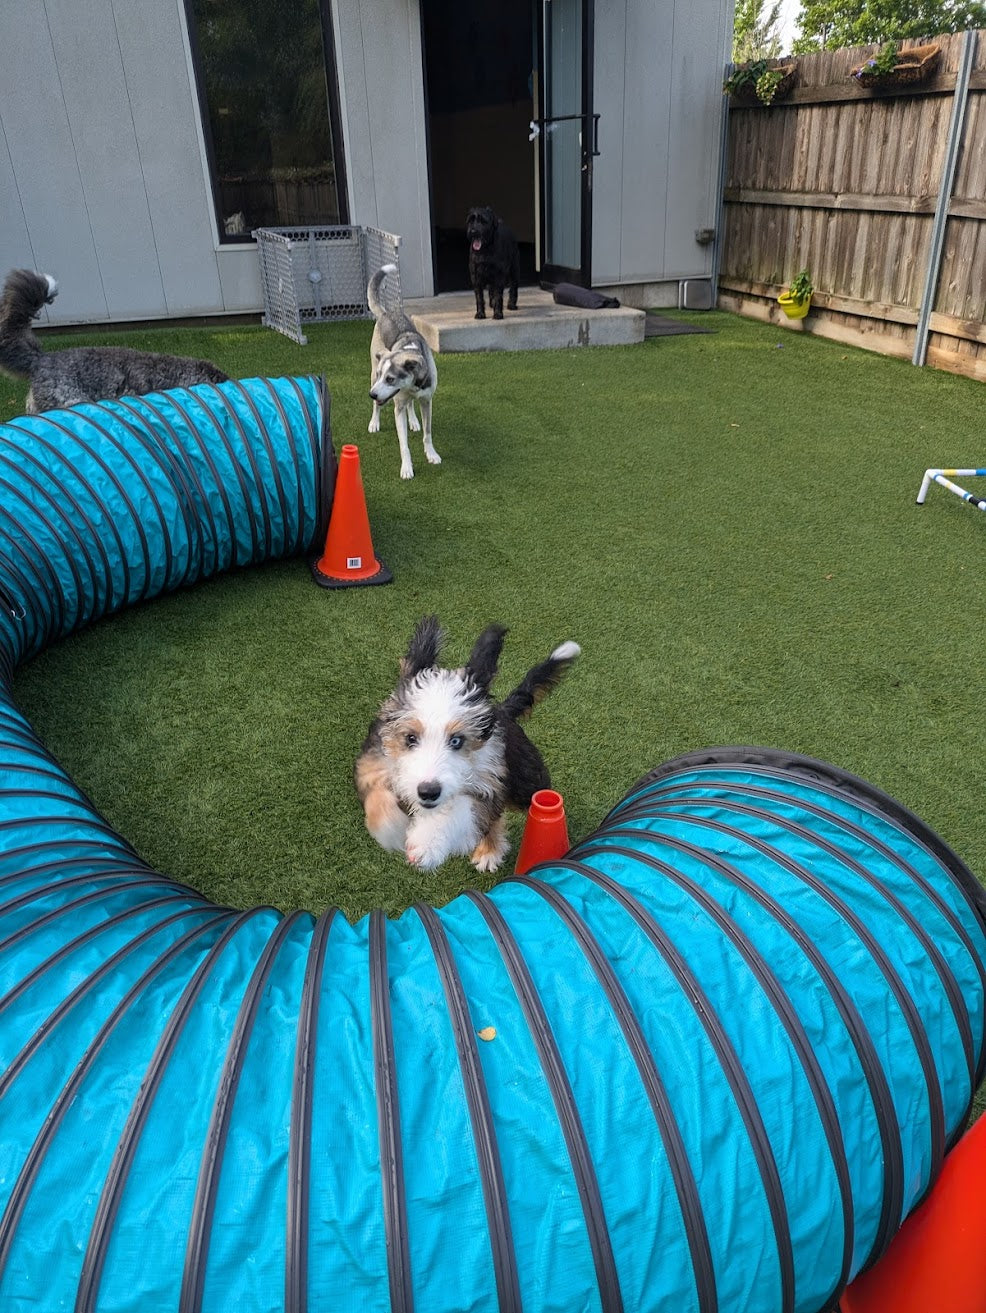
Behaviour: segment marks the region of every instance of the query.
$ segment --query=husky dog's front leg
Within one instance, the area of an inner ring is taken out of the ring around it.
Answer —
[[[375,433],[380,431],[380,419],[381,409],[379,404],[374,399],[372,413],[368,428],[368,432]]]
[[[422,396],[419,401],[421,411],[423,430],[422,434],[424,451],[427,461],[432,464],[441,464],[441,458],[433,446],[432,437],[432,398]]]
[[[399,442],[401,458],[400,478],[409,480],[415,476],[408,442],[408,432],[406,408],[406,404],[399,395],[395,399],[395,421]]]
[[[411,820],[406,839],[405,850],[408,861],[425,869],[434,869],[452,855],[463,855],[472,852],[479,837],[477,820],[472,800],[464,795],[459,795],[440,807],[415,813]]]

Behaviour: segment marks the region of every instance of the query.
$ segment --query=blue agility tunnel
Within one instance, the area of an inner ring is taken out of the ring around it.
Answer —
[[[966,1122],[983,1071],[986,946],[982,892],[964,865],[917,817],[864,782],[809,758],[745,747],[688,754],[651,772],[568,857],[436,909],[418,906],[396,920],[219,908],[145,865],[44,750],[11,698],[13,669],[45,645],[106,613],[232,567],[320,547],[331,500],[333,462],[325,388],[309,378],[205,386],[19,420],[0,429],[0,1306],[4,1313],[279,1313],[587,1313],[821,1313],[880,1252],[929,1187]]]

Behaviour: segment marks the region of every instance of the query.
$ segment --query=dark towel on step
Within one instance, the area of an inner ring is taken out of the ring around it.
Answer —
[[[553,290],[554,303],[590,309],[611,308],[617,308],[621,305],[618,299],[606,296],[595,290],[563,282],[556,285]]]

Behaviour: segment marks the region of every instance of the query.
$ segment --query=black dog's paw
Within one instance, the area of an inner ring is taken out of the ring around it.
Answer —
[[[512,300],[508,300],[507,307],[508,310],[515,311],[518,309],[518,305],[516,299]]]
[[[502,310],[498,311],[494,311],[493,316],[494,320],[502,320],[504,316]]]
[[[475,314],[475,319],[485,319],[486,315],[485,311],[477,311]]]

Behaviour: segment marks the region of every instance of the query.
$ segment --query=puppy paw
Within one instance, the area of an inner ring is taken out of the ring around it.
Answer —
[[[490,852],[481,857],[476,858],[475,853],[471,859],[471,863],[477,871],[494,873],[500,866],[503,860],[503,855]]]
[[[501,822],[481,838],[470,856],[471,863],[479,872],[495,872],[501,864],[509,849],[509,845]]]
[[[409,427],[411,431],[420,431],[421,425],[413,408],[409,408],[408,413]]]
[[[421,841],[408,839],[405,846],[405,855],[409,864],[424,870],[431,870],[440,865],[448,854],[436,845]]]
[[[369,422],[367,431],[370,433],[375,433],[380,431],[380,422],[379,417],[375,417]]]
[[[400,479],[407,480],[413,479],[414,475],[413,467],[410,465],[406,465],[402,464],[400,472]]]

